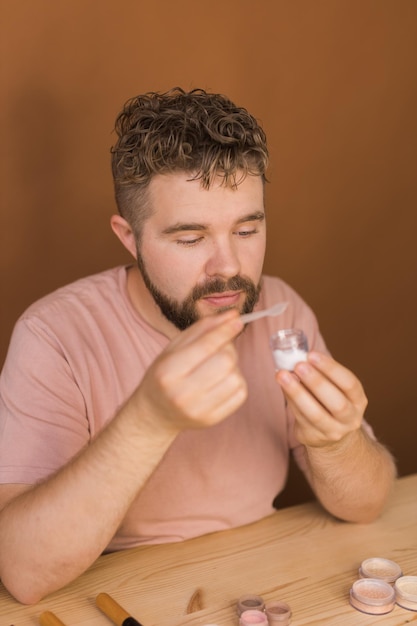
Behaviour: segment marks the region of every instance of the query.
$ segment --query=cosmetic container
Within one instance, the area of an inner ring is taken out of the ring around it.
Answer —
[[[370,558],[363,561],[359,569],[359,574],[360,578],[368,578],[379,579],[392,584],[402,575],[401,567],[394,561],[378,557]]]
[[[241,615],[239,619],[239,626],[251,626],[255,625],[262,626],[268,626],[268,620],[266,615],[263,611],[255,610],[245,610]]]
[[[403,608],[410,610],[417,611],[417,576],[402,576],[395,581],[394,588],[396,596],[396,603]]]
[[[249,610],[253,610],[264,611],[265,605],[263,598],[257,595],[249,594],[241,596],[238,600],[236,608],[238,617],[245,611]]]
[[[350,603],[356,609],[365,613],[375,615],[379,615],[391,612],[395,605],[395,592],[392,586],[388,583],[379,579],[364,578],[355,581],[352,586],[350,592]]]
[[[298,362],[307,360],[308,344],[307,338],[302,330],[296,329],[285,329],[277,331],[270,339],[270,342],[276,370],[282,369],[292,371]]]
[[[266,602],[265,609],[265,613],[268,619],[269,626],[277,625],[278,626],[288,626],[291,622],[291,610],[288,604],[284,602],[276,601]]]

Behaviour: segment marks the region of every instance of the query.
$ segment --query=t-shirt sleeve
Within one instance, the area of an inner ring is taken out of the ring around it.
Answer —
[[[60,341],[43,322],[35,318],[21,318],[15,326],[5,364],[0,379],[0,482],[33,484],[45,478],[67,462],[89,441],[89,429],[84,400]]]

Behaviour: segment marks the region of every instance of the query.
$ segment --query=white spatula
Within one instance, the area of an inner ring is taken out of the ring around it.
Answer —
[[[284,312],[288,306],[288,302],[284,302],[280,303],[277,303],[270,308],[242,315],[241,320],[246,324],[253,321],[257,320],[263,317],[270,316],[276,316]]]

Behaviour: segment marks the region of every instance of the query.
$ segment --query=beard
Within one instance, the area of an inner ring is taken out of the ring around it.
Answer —
[[[261,283],[256,284],[251,280],[238,275],[226,280],[219,278],[215,278],[193,288],[188,296],[181,302],[177,302],[162,292],[152,281],[146,269],[145,262],[138,251],[137,258],[137,264],[145,284],[162,313],[166,318],[180,330],[184,330],[200,319],[196,304],[201,298],[229,291],[241,291],[245,293],[245,300],[240,314],[251,313],[258,300],[261,289]],[[222,307],[217,309],[217,313],[219,313],[231,307]]]

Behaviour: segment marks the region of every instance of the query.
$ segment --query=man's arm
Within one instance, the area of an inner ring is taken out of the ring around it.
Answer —
[[[316,495],[326,509],[340,519],[356,522],[370,522],[381,513],[392,487],[396,474],[395,464],[387,449],[370,437],[362,426],[367,400],[360,382],[350,371],[328,356],[317,352],[310,352],[307,363],[299,363],[293,373],[282,371],[277,373],[277,379],[282,387],[295,418],[295,433],[298,439],[305,447],[309,481]]]
[[[238,408],[246,398],[246,384],[238,368],[236,354],[232,341],[244,327],[235,310],[224,314],[204,319],[179,335],[149,368],[138,388],[106,428],[68,464],[43,483],[30,488],[6,485],[0,493],[0,578],[11,594],[24,603],[33,603],[77,577],[98,557],[111,540],[133,501],[178,434],[184,429],[209,427],[221,421]]]

